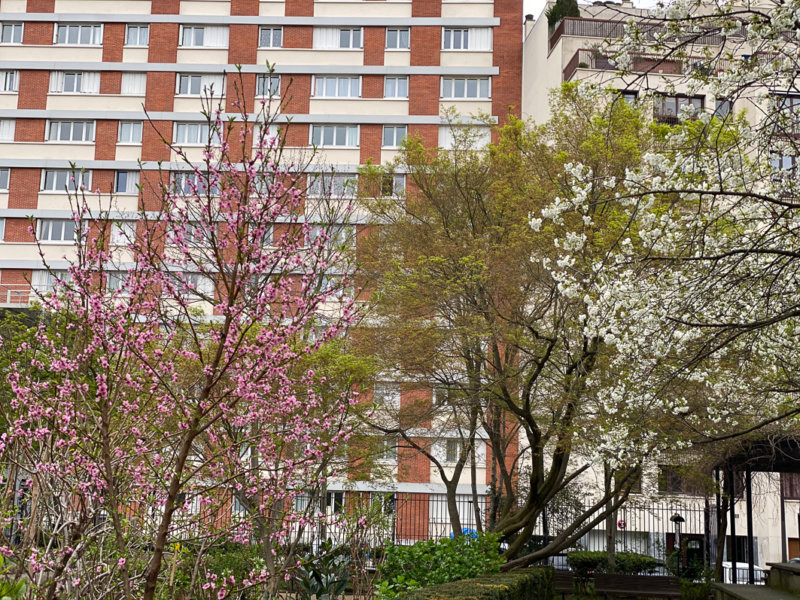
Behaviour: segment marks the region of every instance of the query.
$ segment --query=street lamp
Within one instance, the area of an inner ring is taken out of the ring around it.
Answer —
[[[675,534],[674,551],[677,552],[676,575],[680,577],[681,564],[682,560],[681,551],[681,526],[686,520],[677,512],[670,517],[670,521],[675,525]]]

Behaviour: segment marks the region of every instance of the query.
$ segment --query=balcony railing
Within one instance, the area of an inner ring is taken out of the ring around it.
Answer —
[[[615,39],[624,36],[626,21],[566,17],[560,21],[549,38],[549,50],[552,50],[562,36],[568,36],[609,39]],[[714,29],[706,33],[690,34],[684,37],[684,41],[705,45],[721,45],[727,37],[740,37],[744,34],[742,29],[724,36]],[[660,23],[643,21],[638,24],[647,40],[654,41],[658,34],[664,31],[664,26]]]
[[[647,54],[637,53],[631,55],[632,63],[629,70],[636,73],[647,73],[669,75],[683,75],[697,70],[710,69],[707,61],[699,57],[695,58],[677,59],[664,58],[655,54]],[[585,69],[617,72],[620,68],[613,63],[612,59],[598,50],[588,49],[580,49],[574,54],[563,71],[563,81],[570,81],[578,69]],[[718,71],[724,67],[719,60],[714,69]]]
[[[26,284],[0,284],[0,306],[5,307],[20,308],[28,306],[35,298],[35,294],[31,290],[30,285]]]

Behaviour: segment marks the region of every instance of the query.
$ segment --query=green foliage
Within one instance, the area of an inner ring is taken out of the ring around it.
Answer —
[[[332,539],[328,539],[320,545],[318,556],[308,556],[299,570],[299,574],[296,579],[299,589],[299,597],[303,600],[335,600],[343,596],[349,580],[349,562],[345,556],[346,546],[334,546]]]
[[[567,554],[567,561],[571,569],[581,578],[586,578],[592,573],[604,573],[613,572],[623,574],[651,573],[657,566],[658,561],[651,556],[634,553],[621,552],[615,554],[615,566],[613,570],[609,566],[607,553],[603,551],[578,551]]]
[[[381,578],[377,585],[377,597],[382,600],[396,597],[398,593],[419,588],[498,572],[504,561],[499,555],[499,537],[495,534],[487,533],[474,537],[463,535],[455,539],[446,538],[437,541],[431,540],[419,542],[411,546],[400,546],[390,543],[385,546],[385,560],[380,569]]]
[[[9,569],[10,568],[3,568],[4,560],[3,556],[0,554],[0,574],[3,578],[0,582],[0,600],[14,600],[22,598],[25,594],[27,587],[26,581],[22,579],[15,581],[6,581],[5,576]]]
[[[398,596],[398,600],[425,600],[429,599],[444,600],[527,600],[533,599],[540,600],[551,600],[553,596],[552,577],[553,573],[551,569],[534,568],[518,570],[448,583],[409,592]]]
[[[702,582],[696,582],[686,579],[681,579],[681,600],[709,600],[712,594],[712,587],[710,578],[706,577]]]
[[[580,17],[580,10],[578,6],[577,0],[556,0],[555,4],[548,9],[545,14],[547,18],[549,27],[554,28],[558,22],[562,20],[565,17]]]

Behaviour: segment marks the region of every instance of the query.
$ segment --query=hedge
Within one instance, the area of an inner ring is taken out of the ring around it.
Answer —
[[[567,562],[571,569],[580,577],[586,578],[592,573],[607,573],[613,570],[609,568],[607,552],[603,551],[575,551],[567,554]],[[634,574],[651,572],[657,567],[658,561],[651,556],[633,553],[617,552],[615,556],[615,567],[612,572],[624,574]]]
[[[549,568],[528,568],[447,583],[410,591],[399,595],[396,600],[553,600],[553,570]]]

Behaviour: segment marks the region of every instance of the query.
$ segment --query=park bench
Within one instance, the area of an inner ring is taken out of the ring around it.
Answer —
[[[605,595],[613,600],[616,596],[661,597],[680,597],[681,593],[679,577],[667,576],[630,575],[606,574],[596,574],[594,580],[596,593]]]
[[[556,595],[560,594],[563,600],[566,595],[573,595],[575,592],[575,578],[572,572],[566,571],[561,571],[555,570],[553,578],[553,588]]]

